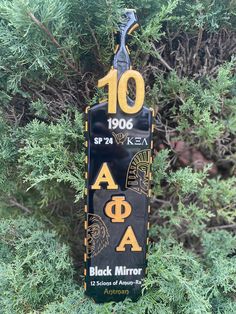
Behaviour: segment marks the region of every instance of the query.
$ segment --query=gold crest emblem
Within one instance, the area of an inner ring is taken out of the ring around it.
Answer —
[[[109,243],[109,235],[108,230],[105,224],[99,215],[93,214],[88,214],[88,223],[89,221],[87,232],[87,254],[88,258],[94,257],[95,256],[99,254]]]
[[[146,149],[139,152],[135,154],[130,163],[128,168],[126,180],[126,188],[130,189],[140,194],[143,194],[148,195],[149,185],[150,162],[151,153],[150,149]]]

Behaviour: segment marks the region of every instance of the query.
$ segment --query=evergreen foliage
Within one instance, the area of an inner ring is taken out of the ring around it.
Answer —
[[[68,114],[61,117],[57,124],[47,124],[44,122],[34,120],[26,125],[24,132],[25,139],[22,142],[24,146],[20,150],[20,157],[19,161],[22,175],[24,179],[29,185],[29,189],[35,187],[42,196],[43,204],[47,204],[50,200],[57,199],[62,191],[66,192],[65,185],[63,190],[56,186],[62,183],[66,183],[74,189],[77,201],[83,196],[84,186],[84,176],[83,178],[85,156],[83,153],[83,143],[84,139],[83,132],[83,122],[81,114],[75,111],[75,116],[72,123]],[[80,154],[77,153],[81,150]]]
[[[73,272],[67,246],[59,243],[57,240],[57,234],[53,231],[46,231],[42,223],[30,218],[18,218],[17,220],[9,219],[1,220],[0,227],[0,256],[1,260],[0,267],[0,289],[1,293],[0,302],[0,308],[2,313],[28,313],[34,310],[38,310],[48,303],[55,300],[60,300],[61,296],[69,293],[73,284],[72,278]]]
[[[236,28],[235,1],[227,0],[171,1],[141,0],[76,0],[30,0],[0,0],[0,223],[0,313],[82,313],[159,313],[189,314],[200,313],[227,314],[236,313],[236,210],[236,141],[236,58]],[[84,296],[82,286],[84,158],[83,113],[86,105],[97,101],[100,93],[96,89],[97,81],[108,71],[115,41],[115,34],[122,10],[126,7],[135,8],[140,19],[141,28],[130,40],[131,56],[134,67],[143,74],[146,84],[146,104],[155,110],[153,181],[152,185],[150,247],[148,259],[149,271],[143,287],[143,295],[136,304],[128,300],[122,303],[97,305]]]

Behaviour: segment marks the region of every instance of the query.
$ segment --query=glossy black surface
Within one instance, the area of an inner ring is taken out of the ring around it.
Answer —
[[[92,297],[97,302],[118,301],[122,300],[126,297],[137,299],[141,293],[141,284],[134,284],[130,286],[119,284],[115,286],[92,286],[90,281],[96,281],[108,283],[116,280],[130,282],[140,281],[145,277],[146,259],[146,248],[148,213],[148,196],[126,188],[126,178],[130,162],[136,153],[150,148],[151,142],[151,134],[152,114],[150,110],[144,107],[138,114],[132,116],[134,126],[132,130],[125,130],[130,141],[123,144],[117,144],[111,131],[109,130],[107,121],[110,117],[107,113],[107,104],[105,103],[91,107],[88,114],[89,128],[88,136],[89,140],[88,145],[88,162],[89,168],[88,175],[88,199],[87,201],[89,213],[98,215],[106,225],[109,236],[109,244],[96,256],[87,259],[87,274],[89,274],[89,269],[96,266],[100,269],[105,269],[108,265],[113,271],[113,275],[116,266],[125,266],[128,268],[142,268],[141,274],[134,276],[127,275],[121,276],[86,276],[87,290],[87,294]],[[126,219],[124,223],[112,223],[109,217],[105,216],[104,209],[107,202],[111,200],[112,196],[125,196],[126,200],[132,205],[132,214]],[[107,163],[114,179],[115,183],[119,185],[119,190],[107,190],[105,183],[102,190],[92,190],[90,185],[94,184],[96,178],[101,167],[104,162]],[[138,242],[143,249],[142,252],[131,252],[129,247],[125,252],[116,252],[115,249],[118,245],[125,231],[128,226],[132,226]],[[113,138],[113,144],[94,144],[94,138]],[[106,288],[111,289],[128,290],[128,294],[103,294]],[[119,112],[116,117],[128,120],[132,117]],[[124,131],[119,129],[115,129],[116,134]],[[88,218],[88,225],[93,224]],[[104,241],[102,237],[99,241]]]
[[[108,115],[108,104],[104,102],[93,106],[88,111],[88,167],[87,190],[87,211],[86,254],[86,294],[91,297],[97,302],[122,301],[127,297],[137,301],[141,293],[141,285],[145,276],[147,244],[149,175],[150,170],[152,113],[150,109],[143,107],[141,111],[136,114],[128,115],[119,110],[119,103],[117,114]],[[118,80],[123,73],[130,69],[130,61],[128,52],[125,46],[129,30],[137,23],[137,18],[133,10],[127,10],[123,18],[123,22],[120,26],[119,41],[119,48],[114,58],[113,67],[118,70]],[[124,197],[132,209],[131,214],[121,222],[112,222],[111,218],[106,214],[105,209],[113,197]],[[101,190],[93,190],[92,187],[104,162],[108,165],[114,181],[118,185],[118,189],[112,190],[107,190],[107,183],[101,183]],[[131,245],[125,245],[125,252],[117,252],[116,249],[128,227],[132,226],[137,242],[143,251],[131,252]],[[132,120],[133,127],[129,129],[125,128],[109,128],[107,120],[111,118],[128,121]],[[137,269],[136,274],[125,273],[126,269]],[[96,269],[105,270],[102,274],[92,272]],[[127,98],[130,106],[134,104],[134,100]],[[115,272],[121,266],[124,274]]]
[[[119,46],[118,50],[114,56],[113,65],[114,69],[118,69],[118,80],[122,74],[123,73],[127,70],[130,69],[131,64],[129,54],[126,48],[126,45],[128,37],[128,33],[131,28],[137,23],[137,18],[136,13],[132,10],[127,10],[129,11],[125,12],[122,18],[122,22],[120,25],[120,30],[117,37],[117,43]]]

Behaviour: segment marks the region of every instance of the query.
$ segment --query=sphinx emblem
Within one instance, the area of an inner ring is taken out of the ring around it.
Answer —
[[[135,154],[130,163],[128,169],[126,179],[126,188],[130,189],[140,194],[144,194],[148,196],[149,184],[150,162],[151,153],[150,149],[145,149]]]
[[[88,258],[89,258],[93,257],[99,254],[109,243],[109,235],[108,230],[106,226],[100,216],[95,214],[90,214],[89,212],[88,216],[88,220],[87,239],[87,254]]]

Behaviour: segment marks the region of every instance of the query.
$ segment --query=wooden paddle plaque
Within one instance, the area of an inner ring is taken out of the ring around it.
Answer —
[[[149,223],[148,222],[150,187],[150,169],[152,158],[152,123],[153,117],[152,110],[144,106],[145,86],[142,75],[131,68],[129,53],[126,44],[129,34],[138,26],[135,10],[126,10],[120,28],[117,47],[110,72],[98,82],[98,87],[108,87],[108,100],[92,106],[87,111],[86,131],[87,135],[87,172],[86,177],[87,181],[85,215],[85,252],[84,256],[85,266],[85,292],[97,302],[122,301],[127,297],[136,301],[141,294],[141,290],[146,271],[146,259]],[[128,96],[128,85],[131,79],[136,83],[136,96],[134,100]]]

